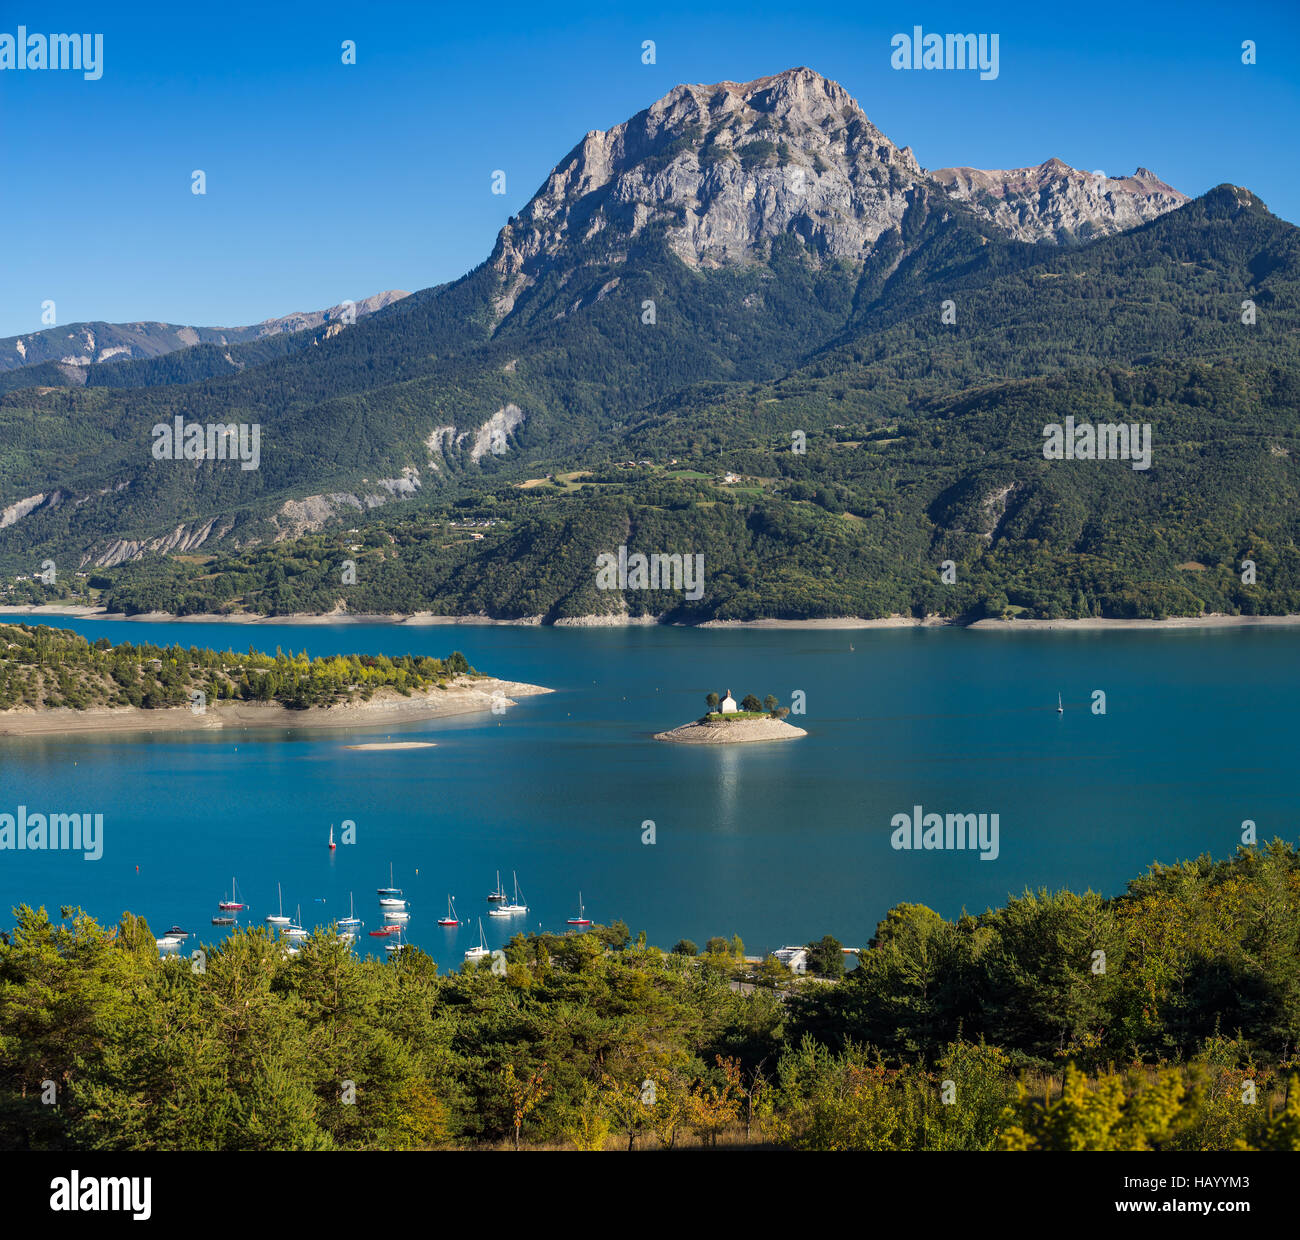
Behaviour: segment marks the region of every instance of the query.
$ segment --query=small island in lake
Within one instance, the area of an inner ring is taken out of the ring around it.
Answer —
[[[710,693],[705,700],[709,711],[698,720],[655,735],[655,740],[694,744],[731,744],[794,739],[808,734],[804,730],[787,723],[788,708],[781,707],[774,695],[769,694],[762,702],[750,693],[738,704],[728,689],[720,699],[717,693]]]
[[[265,727],[365,727],[492,710],[515,704],[516,698],[550,692],[547,688],[481,675],[458,651],[443,659],[419,655],[341,655],[311,659],[301,654],[219,651],[189,647],[124,643],[114,646],[105,637],[91,643],[74,631],[44,626],[0,625],[0,735]]]

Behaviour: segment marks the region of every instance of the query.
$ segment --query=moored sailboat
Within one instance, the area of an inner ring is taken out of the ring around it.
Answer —
[[[454,898],[449,895],[449,899],[448,912],[446,916],[438,919],[438,925],[446,927],[453,927],[459,925],[459,921],[454,908]]]
[[[579,891],[579,899],[578,912],[576,916],[567,919],[567,924],[577,926],[588,926],[592,924],[590,919],[586,918],[583,904],[581,891]]]
[[[239,900],[237,884],[234,878],[232,877],[231,899],[224,899],[218,902],[219,909],[225,912],[238,912],[246,909],[247,905]]]
[[[489,950],[486,946],[482,922],[479,917],[480,943],[477,947],[473,947],[464,953],[464,959],[469,962],[477,962],[490,954]]]
[[[513,902],[502,906],[502,911],[508,915],[514,915],[528,913],[528,908],[521,896],[516,872],[512,871],[512,876],[514,888],[514,897]]]
[[[363,924],[361,920],[355,916],[354,909],[353,895],[350,891],[350,911],[348,917],[338,919],[336,925],[341,930],[350,930],[358,928]]]
[[[283,914],[282,888],[280,884],[277,884],[279,914],[268,915],[265,919],[266,923],[273,926],[282,927],[291,925],[291,919]]]

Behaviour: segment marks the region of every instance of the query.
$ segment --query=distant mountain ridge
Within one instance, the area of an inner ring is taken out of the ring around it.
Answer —
[[[1022,241],[1082,241],[1134,228],[1188,202],[1189,198],[1141,166],[1128,177],[1111,178],[1100,172],[1085,172],[1072,168],[1056,157],[1034,168],[986,171],[964,167],[939,169],[928,174],[954,196],[967,203],[1014,239]]]
[[[201,344],[234,345],[320,327],[327,324],[341,323],[348,306],[342,303],[325,310],[293,313],[242,327],[199,327],[147,321],[123,323],[80,322],[0,339],[0,372],[49,363],[72,367],[84,367],[114,361],[149,359]],[[358,319],[391,305],[410,295],[401,290],[389,290],[352,302],[351,311]]]

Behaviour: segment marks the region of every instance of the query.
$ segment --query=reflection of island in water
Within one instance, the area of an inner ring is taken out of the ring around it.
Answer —
[[[804,730],[784,722],[789,709],[781,707],[775,696],[770,694],[761,702],[753,695],[747,695],[739,705],[728,688],[720,699],[716,693],[710,693],[706,700],[710,711],[701,719],[655,735],[656,740],[693,744],[733,744],[794,739],[806,735]]]

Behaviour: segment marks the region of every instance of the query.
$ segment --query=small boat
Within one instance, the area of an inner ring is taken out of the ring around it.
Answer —
[[[390,886],[377,889],[377,893],[381,898],[381,905],[383,902],[383,897],[399,897],[403,894],[402,890],[392,885],[393,881],[393,867],[390,861]]]
[[[329,829],[329,839],[328,846],[330,851],[333,851],[337,848],[333,836],[332,823]]]
[[[280,884],[277,884],[277,889],[279,900],[279,915],[269,915],[264,919],[268,925],[282,927],[291,925],[291,919],[283,914],[282,892]]]
[[[156,939],[156,944],[159,949],[163,951],[173,951],[179,949],[183,940],[167,937]]]
[[[284,928],[284,933],[291,939],[296,940],[300,940],[307,937],[308,933],[303,927],[301,923],[301,906],[297,907],[297,921],[291,923]]]
[[[588,926],[592,924],[590,919],[586,918],[583,905],[581,892],[579,892],[579,906],[577,916],[567,919],[567,924],[577,926]]]
[[[230,899],[219,901],[218,906],[220,910],[228,912],[236,912],[245,910],[248,906],[244,903],[239,901],[238,895],[237,884],[232,876],[232,891]]]
[[[503,903],[507,901],[507,895],[502,886],[500,878],[500,873],[498,870],[497,875],[497,885],[495,890],[486,897],[489,902]]]
[[[1057,713],[1059,714],[1063,713],[1063,706],[1060,693],[1058,691],[1058,704]]]
[[[438,919],[438,925],[446,927],[453,927],[459,925],[459,920],[455,912],[454,905],[454,900],[449,894],[449,907],[446,917]]]
[[[348,917],[338,919],[336,925],[341,930],[347,930],[359,928],[363,924],[361,919],[355,918],[352,893],[350,891],[350,912]]]
[[[406,909],[408,902],[404,899],[396,897],[387,896],[380,898],[379,903],[380,907],[385,910],[392,909]]]
[[[339,937],[342,941],[350,944],[355,942],[356,936],[355,932],[349,931],[344,931],[340,933]]]
[[[491,910],[495,912],[499,911],[505,915],[515,915],[528,913],[527,905],[522,901],[517,880],[517,874],[512,871],[512,876],[514,884],[514,902],[499,906],[499,910]]]
[[[486,946],[484,933],[481,918],[479,919],[480,937],[480,944],[476,947],[471,948],[464,953],[465,961],[476,962],[490,955],[489,949]]]
[[[386,944],[385,949],[390,958],[400,953],[404,950],[406,945],[402,943],[399,932],[399,936],[396,942]]]
[[[189,937],[190,932],[184,930],[177,925],[173,925],[170,929],[165,932],[162,937],[168,939],[172,939],[178,942],[182,942]]]
[[[211,924],[215,926],[231,926],[236,924],[236,917],[229,915],[218,915],[211,918]]]
[[[396,934],[400,934],[402,928],[398,925],[388,925],[368,932],[371,937],[381,937]]]
[[[382,912],[385,923],[391,924],[408,922],[410,919],[410,914],[407,910],[387,909]]]

